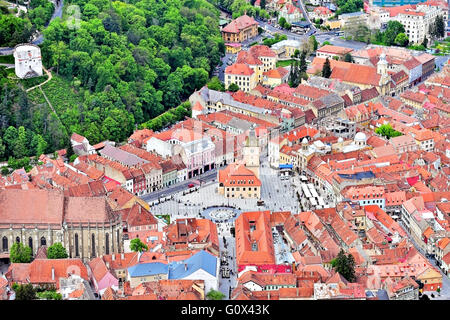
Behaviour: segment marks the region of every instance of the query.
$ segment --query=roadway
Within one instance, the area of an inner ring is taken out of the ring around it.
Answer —
[[[64,0],[62,0],[55,6],[55,10],[49,22],[45,27],[46,28],[48,27],[49,23],[55,19],[56,18],[61,18],[62,16],[62,11],[64,4]],[[13,54],[14,50],[14,48],[8,47],[3,47],[5,48],[0,48],[0,55],[9,55]],[[31,42],[32,44],[39,45],[43,42],[44,38],[42,32],[39,32],[38,36]]]
[[[196,181],[200,181],[200,186],[208,182],[215,180],[217,176],[217,169],[212,169],[212,170],[179,183],[170,186],[154,192],[141,196],[139,197],[143,200],[147,202],[151,202],[157,200],[162,197],[170,196],[184,190],[188,189],[188,185]]]

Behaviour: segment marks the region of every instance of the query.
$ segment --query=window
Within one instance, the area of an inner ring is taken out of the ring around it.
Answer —
[[[19,243],[20,243],[20,238],[18,237],[16,237],[16,242]]]
[[[41,246],[45,246],[46,245],[46,241],[45,237],[41,237],[40,241],[41,245]]]
[[[8,251],[8,240],[6,236],[5,235],[2,239],[2,250],[4,251]]]
[[[108,254],[109,254],[109,235],[110,234],[106,233],[105,238],[105,253]]]
[[[95,235],[93,234],[92,233],[91,242],[92,255],[94,258],[96,254],[95,253]]]
[[[29,237],[28,241],[28,245],[31,249],[32,253],[33,251],[33,242],[32,237]]]
[[[78,234],[75,234],[75,256],[78,257],[79,257],[79,245]]]

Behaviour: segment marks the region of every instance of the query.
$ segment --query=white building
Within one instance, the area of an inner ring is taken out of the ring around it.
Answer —
[[[35,77],[42,76],[43,74],[40,48],[38,46],[31,44],[21,44],[14,47],[15,69],[16,76],[22,79]]]

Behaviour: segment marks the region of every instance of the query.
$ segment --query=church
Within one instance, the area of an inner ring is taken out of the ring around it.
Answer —
[[[58,191],[53,191],[34,189],[27,190],[15,189],[0,190],[0,254],[9,256],[9,251],[14,242],[20,242],[25,246],[29,246],[32,250],[33,257],[41,246],[50,246],[56,242],[61,242],[66,249],[70,258],[80,258],[84,261],[106,254],[119,253],[123,252],[122,237],[122,223],[120,214],[113,211],[104,197],[69,197]]]

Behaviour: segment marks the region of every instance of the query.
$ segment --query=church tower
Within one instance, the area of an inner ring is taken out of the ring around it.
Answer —
[[[388,73],[388,63],[386,59],[386,54],[382,53],[379,60],[377,64],[377,73],[381,75],[380,82],[381,94],[384,95],[388,94],[389,88],[388,88],[390,80],[390,77]]]
[[[259,178],[260,156],[260,149],[258,141],[254,129],[251,129],[247,138],[246,143],[243,149],[243,159],[246,167],[250,170],[255,174],[257,178]]]

